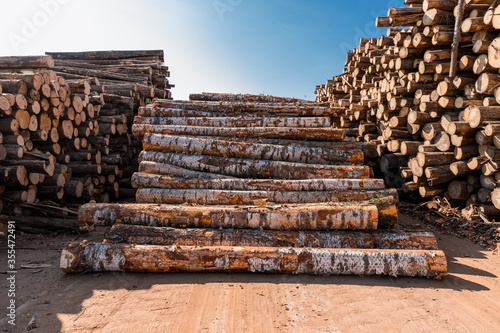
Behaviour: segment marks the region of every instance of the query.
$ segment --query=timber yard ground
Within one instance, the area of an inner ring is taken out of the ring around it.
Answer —
[[[71,240],[101,240],[105,229],[79,236],[67,234],[49,236],[20,234],[17,240],[17,324],[15,328],[7,324],[5,317],[7,296],[0,296],[2,315],[0,327],[5,332],[77,332],[332,332],[497,332],[500,326],[500,256],[467,240],[436,232],[440,248],[447,254],[449,275],[440,281],[418,278],[249,274],[157,274],[113,273],[74,275],[65,275],[59,269],[59,257],[62,247]],[[401,223],[408,226],[418,222],[401,215]],[[6,274],[0,274],[2,290],[6,290]],[[6,267],[6,255],[1,255],[0,267]],[[0,247],[1,254],[8,252],[4,241]],[[20,268],[26,265],[32,265],[30,269]]]

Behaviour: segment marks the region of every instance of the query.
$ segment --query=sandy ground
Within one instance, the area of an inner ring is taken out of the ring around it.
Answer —
[[[466,240],[446,235],[438,234],[440,248],[447,254],[450,274],[441,281],[415,278],[268,275],[264,274],[145,274],[115,273],[76,275],[64,275],[58,268],[60,249],[70,240],[84,238],[71,235],[47,236],[19,235],[17,242],[17,324],[14,328],[6,321],[6,238],[0,239],[1,296],[0,301],[0,331],[13,332],[27,332],[29,321],[36,322],[33,332],[269,332],[500,332],[500,257]],[[28,264],[50,264],[49,268],[19,268]],[[85,238],[91,240],[103,239],[102,233],[95,232]],[[408,218],[402,217],[403,222],[411,222]]]

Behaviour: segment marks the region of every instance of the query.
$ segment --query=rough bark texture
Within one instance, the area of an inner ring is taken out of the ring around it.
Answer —
[[[397,211],[395,207],[393,198],[387,198],[363,202],[292,205],[242,206],[193,206],[150,204],[84,204],[79,211],[79,220],[82,225],[90,226],[94,225],[112,225],[118,222],[129,224],[155,226],[186,227],[195,228],[199,227],[212,228],[261,228],[275,230],[301,230],[376,229],[378,224],[388,226],[397,222]]]
[[[148,245],[108,244],[83,243],[79,245],[71,244],[64,249],[61,255],[60,265],[62,270],[67,273],[111,271],[160,272],[245,272],[282,273],[328,275],[364,275],[415,276],[439,278],[446,274],[447,261],[442,251],[345,249],[270,248],[256,247],[190,247],[173,245],[169,247]]]
[[[415,233],[395,232],[338,231],[334,232],[314,231],[284,231],[249,229],[180,229],[165,227],[161,228],[157,227],[139,226],[117,224],[112,227],[105,237],[112,243],[123,243],[149,245],[172,245],[177,244],[183,246],[240,246],[322,248],[405,249],[438,250],[437,239],[432,233],[420,232]]]

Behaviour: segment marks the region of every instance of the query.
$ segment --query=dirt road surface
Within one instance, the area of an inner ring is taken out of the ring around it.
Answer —
[[[7,277],[6,270],[7,250],[5,237],[0,238],[0,286],[0,332],[27,332],[31,327],[33,332],[118,332],[122,333],[171,332],[488,332],[500,332],[500,257],[466,240],[437,233],[440,248],[446,252],[450,274],[441,281],[414,278],[271,275],[261,274],[154,274],[114,273],[75,275],[65,275],[58,269],[60,252],[65,243],[74,239],[101,240],[103,233],[95,232],[84,237],[72,235],[45,236],[20,234],[17,239],[16,327],[7,324]],[[402,221],[413,223],[408,218],[402,217]],[[21,268],[28,265],[33,268]]]

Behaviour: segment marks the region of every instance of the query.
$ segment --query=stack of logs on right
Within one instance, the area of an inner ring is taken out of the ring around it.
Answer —
[[[376,143],[378,147],[379,164],[388,186],[401,188],[406,192],[417,192],[426,199],[441,194],[454,205],[464,207],[462,214],[466,219],[490,221],[500,218],[500,39],[498,35],[500,27],[500,5],[491,0],[406,0],[404,8],[390,8],[387,17],[377,17],[377,27],[389,27],[387,35],[374,39],[362,39],[358,48],[348,52],[343,74],[334,77],[316,88],[317,101],[328,102],[333,106],[346,106],[346,112],[340,121],[343,128],[356,128],[360,131],[357,140]]]
[[[143,143],[139,171],[133,175],[132,182],[138,188],[136,204],[85,204],[79,210],[80,223],[88,230],[94,224],[112,226],[103,243],[70,243],[61,254],[61,269],[66,272],[113,271],[173,272],[183,271],[291,273],[329,275],[341,274],[440,277],[446,274],[446,257],[437,248],[436,238],[431,233],[406,231],[398,225],[397,190],[386,189],[382,179],[373,179],[371,167],[363,165],[365,154],[375,150],[372,144],[344,141],[345,130],[330,126],[338,117],[338,109],[314,103],[267,96],[203,94],[191,96],[191,101],[156,100],[151,106],[141,108],[134,121],[133,132]]]

